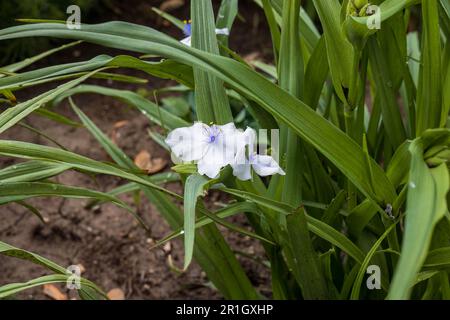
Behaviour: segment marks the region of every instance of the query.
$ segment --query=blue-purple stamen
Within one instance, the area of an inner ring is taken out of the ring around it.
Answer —
[[[191,23],[189,22],[184,22],[184,26],[183,31],[184,35],[187,37],[191,36]]]
[[[220,133],[220,129],[216,126],[214,125],[210,127],[208,131],[208,138],[209,136],[208,142],[210,143],[214,143],[218,137]]]

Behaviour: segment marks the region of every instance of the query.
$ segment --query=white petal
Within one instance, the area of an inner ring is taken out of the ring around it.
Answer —
[[[245,150],[246,145],[248,145],[251,138],[251,131],[249,131],[254,129],[247,128],[245,132],[240,129],[236,128],[233,123],[231,123],[220,127],[224,134],[224,141],[226,149],[227,157],[231,155],[234,157],[236,155],[243,149]]]
[[[248,126],[244,132],[243,131],[243,136],[244,142],[246,146],[249,146],[249,154],[253,154],[256,153],[256,146],[257,140],[256,131],[253,129],[249,127]]]
[[[271,156],[265,155],[253,155],[251,161],[251,165],[252,163],[253,168],[258,175],[263,176],[273,175],[276,174],[285,175],[285,173],[278,164]]]
[[[217,141],[213,144],[216,151],[222,155],[223,160],[223,165],[225,166],[233,162],[237,151],[237,143],[238,139],[236,139],[236,134],[238,131],[233,123],[229,123],[225,125],[216,126],[216,127],[220,133],[217,137]]]
[[[217,141],[214,143],[209,143],[207,147],[204,155],[201,160],[198,161],[198,171],[200,174],[204,174],[211,178],[215,178],[218,174],[221,169],[234,161],[234,154],[230,158],[230,154],[224,151],[224,146],[219,136]]]
[[[244,181],[252,179],[251,178],[251,166],[248,162],[248,164],[234,165],[232,165],[233,171],[233,175],[237,177],[239,179]]]
[[[233,175],[237,177],[238,179],[243,180],[250,180],[251,178],[251,167],[250,163],[246,157],[245,154],[245,148],[242,149],[237,152],[235,159],[235,160],[231,165],[233,169]]]
[[[237,130],[234,123],[232,122],[229,123],[224,125],[220,125],[216,126],[223,132],[226,133],[235,132],[233,131]]]
[[[234,157],[230,159],[230,157],[225,153],[222,145],[218,144],[210,144],[208,147],[204,156],[202,159],[203,160],[210,163],[223,167],[233,162],[234,158]]]
[[[170,132],[168,136],[165,141],[175,155],[177,157],[184,161],[193,161],[198,160],[202,158],[206,151],[206,145],[205,141],[204,136],[205,125],[199,122],[195,122],[193,126],[189,127],[178,128]]]
[[[219,175],[220,171],[223,167],[220,163],[215,163],[217,162],[210,161],[210,158],[203,158],[197,162],[197,165],[198,173],[202,175],[205,175],[212,179],[217,177]]]
[[[191,45],[191,36],[189,36],[185,38],[180,41],[181,43],[186,45],[190,47]]]

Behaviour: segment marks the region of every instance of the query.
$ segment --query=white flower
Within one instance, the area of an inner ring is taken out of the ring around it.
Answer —
[[[235,157],[237,144],[236,134],[238,131],[233,123],[222,125],[215,125],[209,126],[200,122],[196,122],[193,126],[180,128],[174,130],[170,133],[165,141],[171,149],[175,156],[186,162],[196,161],[199,174],[204,174],[211,178],[215,178],[219,173],[222,168],[233,162]]]
[[[256,135],[255,130],[248,128],[244,131],[237,129],[233,123],[229,123],[225,125],[215,125],[209,126],[200,122],[195,122],[192,126],[188,127],[177,128],[170,133],[165,141],[171,149],[174,156],[184,162],[196,162],[198,173],[213,178],[217,177],[221,169],[230,164],[233,169],[233,174],[241,180],[247,180],[251,179],[251,167],[258,175],[265,176],[276,174],[285,174],[278,164],[271,156],[265,155],[259,155],[254,151],[256,147]]]
[[[256,140],[256,133],[252,128],[247,128],[246,131],[241,134],[240,142],[234,162],[231,165],[233,169],[233,175],[242,180],[251,180],[251,169],[252,167],[257,174],[261,176],[265,176],[277,174],[285,175],[285,173],[278,164],[271,156],[265,155],[259,155],[254,152]],[[248,159],[246,155],[246,146],[248,146]]]

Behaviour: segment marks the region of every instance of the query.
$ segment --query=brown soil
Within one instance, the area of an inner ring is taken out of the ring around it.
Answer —
[[[194,262],[186,273],[179,274],[171,268],[169,255],[176,266],[181,266],[183,259],[183,246],[179,239],[162,248],[149,250],[150,245],[169,233],[170,229],[153,205],[144,198],[136,207],[132,195],[125,195],[120,198],[133,206],[151,228],[150,237],[138,226],[133,218],[123,210],[111,204],[105,204],[96,210],[85,209],[88,200],[49,198],[32,199],[28,202],[36,207],[46,219],[47,223],[43,224],[25,208],[14,204],[1,206],[0,240],[15,246],[37,253],[62,265],[82,264],[85,269],[83,276],[93,281],[106,291],[116,288],[122,289],[127,299],[218,299],[223,298],[211,285],[205,275]],[[114,99],[97,95],[78,95],[75,99],[78,106],[105,132],[112,135],[115,122],[126,120],[127,124],[116,132],[117,143],[132,159],[140,150],[147,150],[152,156],[168,158],[168,153],[149,138],[147,129],[157,130],[142,114]],[[24,122],[41,130],[71,151],[102,161],[112,161],[86,129],[69,127],[52,122],[44,118],[31,115]],[[238,30],[232,38],[231,47],[244,55],[256,52],[265,57],[271,49],[260,11],[246,3],[240,10],[246,20],[238,22]],[[46,269],[14,258],[0,256],[0,286],[11,282],[23,282],[49,273]],[[109,12],[107,17],[100,16],[95,22],[118,19],[162,28],[163,23],[149,12],[148,4],[143,6],[140,1],[126,1],[127,6],[118,4],[115,12]],[[93,178],[70,170],[54,179],[60,183],[103,191],[107,191],[124,183],[121,179],[100,175]],[[40,63],[40,67],[69,61],[89,59],[101,53],[115,55],[115,51],[84,44],[73,51],[59,54]],[[238,257],[252,282],[264,295],[270,296],[269,270],[249,258]],[[256,241],[230,231],[221,229],[232,249],[257,257],[264,257],[262,248]],[[21,127],[16,126],[2,134],[0,138],[24,141],[54,146],[51,142]],[[41,287],[18,294],[15,298],[32,299],[46,299]],[[56,85],[52,85],[18,92],[18,98],[22,101]],[[76,116],[66,101],[58,107],[58,112],[75,120]],[[114,84],[91,80],[87,82],[133,90],[138,89],[136,85]],[[149,90],[163,86],[168,83],[151,78],[145,88]],[[10,165],[18,160],[0,157],[0,168]],[[247,228],[244,217],[238,216],[229,220]],[[188,8],[182,8],[172,13],[181,18],[186,16]],[[221,199],[221,195],[211,194],[207,200],[210,204]],[[181,193],[180,185],[173,184],[169,188]],[[179,37],[179,32],[170,28],[166,31]],[[144,76],[138,72],[121,71],[128,74]],[[74,292],[68,292],[69,297],[75,297]],[[161,1],[154,1],[153,6]]]

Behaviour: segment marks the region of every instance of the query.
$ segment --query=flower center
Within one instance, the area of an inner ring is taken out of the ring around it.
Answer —
[[[214,143],[216,142],[218,137],[220,133],[220,129],[216,126],[214,125],[210,127],[207,134],[208,136],[208,143]]]

